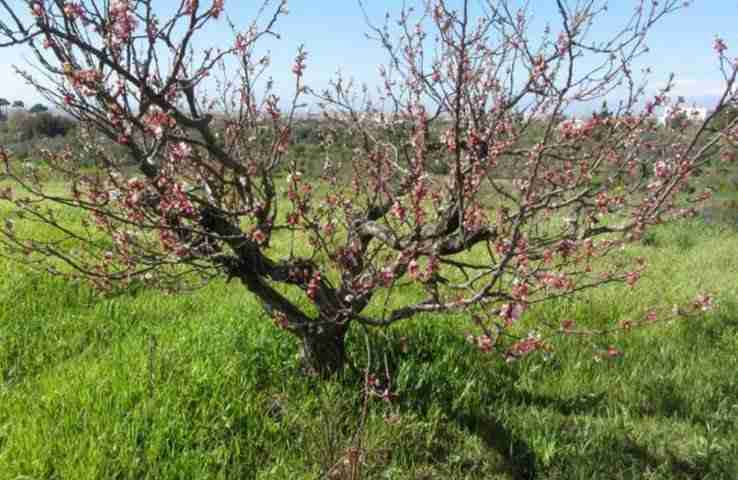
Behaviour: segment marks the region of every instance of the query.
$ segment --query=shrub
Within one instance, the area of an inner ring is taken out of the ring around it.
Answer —
[[[10,114],[7,126],[7,130],[8,134],[13,140],[22,142],[45,137],[49,138],[66,136],[75,126],[75,122],[71,119],[48,112],[44,112],[32,114],[24,111],[17,111]]]

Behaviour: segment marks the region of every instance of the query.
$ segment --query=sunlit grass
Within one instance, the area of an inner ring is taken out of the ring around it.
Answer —
[[[553,339],[553,352],[508,365],[500,355],[478,352],[464,338],[474,328],[466,315],[422,316],[369,338],[374,344],[375,370],[391,372],[395,401],[371,400],[360,446],[365,478],[417,479],[618,478],[735,478],[738,471],[738,258],[738,233],[733,229],[693,222],[663,227],[624,254],[647,257],[650,269],[637,288],[609,287],[531,309],[520,325],[521,334],[541,321],[556,323],[567,318],[582,326],[601,326],[641,317],[649,308],[684,304],[703,291],[717,294],[718,309],[702,318],[672,321],[607,337]],[[171,296],[143,289],[113,298],[99,298],[85,286],[22,269],[13,263],[0,262],[0,479],[33,478],[257,478],[261,479],[326,478],[328,469],[337,472],[355,438],[362,409],[362,375],[350,367],[341,378],[322,383],[301,374],[295,339],[274,327],[253,298],[237,283],[214,282],[194,294]],[[360,370],[366,361],[363,330],[355,328],[350,335],[351,356]],[[612,345],[625,352],[622,357],[597,362],[597,354]],[[407,290],[399,301],[408,301],[419,292]],[[274,248],[287,248],[283,239]],[[50,234],[40,227],[36,235]]]

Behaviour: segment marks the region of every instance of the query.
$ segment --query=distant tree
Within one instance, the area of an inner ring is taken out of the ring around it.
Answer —
[[[602,103],[601,108],[597,111],[593,112],[593,117],[602,120],[607,119],[612,117],[613,115],[609,108],[606,98]]]
[[[683,7],[684,0],[634,1],[637,7],[622,26],[600,25],[604,2],[559,0],[550,28],[542,35],[531,10],[519,7],[542,2],[490,0],[480,9],[475,0],[427,0],[421,12],[403,11],[398,21],[370,27],[389,58],[380,71],[378,99],[340,75],[318,96],[326,121],[325,143],[342,134],[351,148],[351,179],[338,178],[336,160],[327,153],[321,178],[307,180],[296,162],[288,161],[296,115],[305,94],[306,52],[300,49],[291,68],[294,97],[279,98],[265,72],[269,65],[256,46],[287,8],[281,0],[274,11],[215,49],[203,44],[208,24],[224,17],[223,1],[180,1],[167,13],[158,0],[13,1],[0,1],[16,26],[0,23],[0,44],[27,43],[42,61],[43,83],[26,76],[47,98],[82,122],[83,155],[95,159],[94,171],[80,170],[74,152],[47,153],[44,166],[68,179],[69,188],[50,191],[37,173],[0,150],[8,175],[23,186],[23,195],[3,194],[15,209],[0,228],[4,254],[54,273],[87,280],[104,291],[137,282],[174,293],[217,278],[236,279],[259,300],[275,325],[300,339],[307,367],[326,376],[345,367],[347,339],[360,338],[365,329],[386,327],[411,318],[430,323],[446,312],[477,330],[471,342],[509,362],[548,347],[548,338],[563,334],[592,334],[565,320],[519,324],[529,307],[613,283],[637,284],[645,263],[619,251],[654,225],[689,214],[706,196],[688,194],[689,179],[719,147],[719,138],[703,129],[667,131],[656,145],[649,110],[661,102],[660,94],[649,98],[633,76],[649,30],[660,18]],[[616,117],[607,121],[612,134],[593,139],[597,119],[561,124],[562,116],[618,89],[625,93]],[[721,109],[737,78],[734,58],[715,42],[726,85]],[[434,152],[449,167],[447,176],[431,173],[427,131],[436,129],[441,147]],[[30,239],[13,221],[44,222],[58,233]],[[229,81],[216,96],[208,95],[208,73],[222,72]],[[102,134],[128,151],[127,158],[106,148],[97,136]],[[699,296],[690,311],[710,308],[710,296]],[[222,132],[214,129],[214,111],[221,113],[227,126]],[[60,215],[53,203],[78,211],[81,215]],[[23,15],[12,12],[20,2],[27,7]],[[526,134],[533,125],[541,130],[535,138]]]
[[[10,107],[10,102],[5,98],[0,98],[0,113],[4,118],[7,117],[7,109],[9,105]]]
[[[17,100],[13,102],[12,107],[14,108],[18,108],[20,109],[25,108],[25,104],[24,102],[20,100]]]
[[[726,106],[720,113],[715,116],[715,120],[711,123],[710,128],[713,131],[718,132],[730,127],[730,126],[735,124],[738,119],[738,103],[734,103]]]
[[[729,105],[720,112],[716,113],[714,122],[708,127],[712,133],[719,133],[725,131],[732,131],[733,135],[726,135],[722,136],[722,143],[724,148],[721,154],[723,162],[721,168],[723,172],[735,172],[736,168],[732,160],[736,160],[738,156],[738,100]]]
[[[48,107],[42,104],[38,103],[34,105],[29,109],[30,113],[34,114],[46,112],[48,111]]]
[[[23,110],[19,110],[11,113],[8,120],[7,130],[19,141],[27,141],[42,138],[51,138],[65,135],[76,126],[75,120],[59,115],[55,115],[48,112],[41,112],[33,114]]]

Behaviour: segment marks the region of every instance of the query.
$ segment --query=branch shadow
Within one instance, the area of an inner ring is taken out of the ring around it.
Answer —
[[[548,410],[565,417],[608,417],[611,413],[608,407],[609,389],[573,395],[550,395],[520,388],[520,373],[514,368],[499,367],[484,381],[485,389],[482,393],[485,406],[460,407],[457,400],[463,393],[463,385],[449,386],[446,374],[449,366],[437,363],[442,354],[420,343],[421,347],[408,356],[398,355],[396,364],[392,363],[390,369],[394,370],[403,360],[414,363],[412,370],[424,378],[411,387],[409,398],[403,402],[404,407],[423,415],[433,407],[440,408],[447,420],[477,438],[491,453],[495,452],[499,458],[499,468],[512,478],[521,480],[544,478],[546,469],[527,436],[517,432],[515,420],[500,413],[512,407],[517,410]],[[637,416],[673,418],[698,424],[707,422],[684,395],[677,384],[661,379],[642,386],[644,395],[642,403],[629,406]],[[707,471],[714,471],[714,460],[707,463],[691,458],[682,458],[676,453],[656,453],[619,435],[608,448],[631,457],[634,464],[645,469],[667,469],[676,478],[698,478]],[[727,381],[717,396],[729,396],[737,390],[734,383]],[[453,365],[457,369],[474,368],[472,364]],[[454,339],[443,339],[447,347]],[[464,345],[458,341],[458,350],[464,350]],[[574,433],[566,431],[563,438]],[[446,356],[443,362],[451,362]]]
[[[710,459],[705,458],[693,463],[684,460],[679,458],[671,452],[667,452],[662,455],[655,454],[646,447],[639,444],[631,438],[626,436],[622,441],[612,444],[612,448],[619,449],[633,458],[638,464],[651,469],[664,471],[670,475],[670,478],[679,479],[695,479],[708,478],[714,471],[715,465],[711,465]],[[721,478],[730,478],[728,477],[718,477]]]
[[[529,480],[537,478],[538,474],[537,468],[538,460],[534,451],[524,439],[514,433],[512,429],[507,426],[503,420],[493,415],[482,415],[468,412],[456,413],[447,412],[452,419],[460,426],[481,439],[486,447],[497,452],[505,459],[508,472],[515,480]],[[510,404],[543,408],[555,410],[563,415],[586,415],[595,412],[600,404],[606,398],[604,393],[567,398],[562,398],[538,394],[516,388],[512,386],[499,392],[492,398],[492,402],[503,402]]]
[[[565,416],[582,415],[595,415],[599,413],[599,407],[606,398],[606,392],[586,394],[569,397],[556,397],[513,388],[506,393],[508,402],[526,406],[533,406],[545,409],[553,410]]]
[[[478,438],[487,450],[498,454],[500,470],[516,480],[527,480],[541,478],[541,463],[529,441],[515,431],[515,427],[509,419],[495,413],[495,406],[499,412],[506,407],[525,407],[554,410],[564,416],[597,414],[601,404],[606,398],[606,392],[567,397],[550,396],[516,388],[520,375],[515,369],[503,367],[495,370],[495,375],[489,378],[488,386],[483,394],[487,406],[483,408],[466,408],[458,406],[457,399],[463,393],[457,388],[449,387],[443,377],[445,370],[434,363],[440,356],[431,349],[420,349],[413,352],[411,359],[401,354],[393,358],[389,367],[391,371],[396,371],[403,360],[415,362],[419,371],[425,370],[426,380],[415,387],[403,403],[404,407],[422,416],[434,407],[439,407],[447,419],[461,429]],[[400,346],[394,346],[390,340],[390,349],[395,352],[401,351]],[[466,344],[459,342],[458,349],[468,348]],[[457,338],[449,338],[447,343],[453,343]],[[432,374],[422,367],[427,365]],[[445,383],[446,387],[437,388]]]
[[[536,468],[537,460],[534,452],[524,440],[516,435],[499,419],[493,416],[483,416],[475,414],[462,413],[452,417],[459,425],[482,440],[486,447],[496,451],[504,458],[508,473],[516,480],[531,480],[536,478],[537,474]]]

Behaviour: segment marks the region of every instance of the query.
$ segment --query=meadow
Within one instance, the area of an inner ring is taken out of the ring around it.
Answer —
[[[373,397],[365,402],[361,364],[365,360],[363,332],[352,331],[352,357],[357,365],[328,383],[301,374],[296,340],[275,328],[252,297],[237,283],[214,282],[193,294],[171,295],[140,289],[102,298],[84,286],[32,271],[0,259],[0,479],[182,478],[349,479],[348,458],[358,460],[360,478],[423,479],[576,479],[580,478],[727,479],[738,477],[738,257],[738,236],[734,225],[696,220],[659,227],[625,253],[649,258],[650,269],[637,288],[609,287],[538,307],[526,313],[523,326],[572,319],[580,326],[598,327],[639,319],[647,309],[686,303],[705,290],[716,294],[717,309],[701,317],[668,321],[603,337],[558,337],[552,340],[553,351],[508,364],[499,354],[480,352],[464,338],[474,327],[465,315],[415,319],[371,336],[375,355],[385,357],[395,397],[389,402]],[[621,357],[602,355],[611,345],[624,353]]]
[[[712,48],[709,67],[724,92],[702,123],[688,111],[673,75],[662,85],[644,83],[669,63],[663,53],[647,68],[647,33],[688,1],[645,2],[622,18],[604,2],[550,2],[550,20],[537,2],[428,2],[379,19],[361,1],[362,27],[352,27],[343,9],[317,10],[317,26],[332,21],[345,55],[320,54],[321,35],[307,34],[311,44],[268,54],[287,10],[287,0],[257,2],[250,20],[226,16],[223,2],[120,1],[26,1],[26,12],[3,0],[0,4],[0,47],[30,53],[38,68],[15,71],[30,88],[66,113],[0,98],[0,160],[10,178],[26,175],[74,200],[0,191],[0,405],[0,480],[81,479],[398,479],[738,479],[738,192],[735,91],[738,66],[712,17],[704,52],[690,54],[690,68]],[[153,290],[160,277],[147,274],[112,286],[105,281],[117,267],[157,264],[169,280],[189,282],[200,272],[208,280],[202,289],[176,294]],[[719,195],[694,218],[659,226],[641,237],[639,227],[707,187]],[[387,58],[377,77],[358,78],[335,71],[334,61],[376,63],[352,37],[361,28]],[[370,330],[366,317],[429,297],[431,301],[390,313],[387,319],[461,306],[471,290],[477,311],[415,315],[384,330]],[[93,261],[99,290],[52,274],[76,267],[65,255]],[[474,317],[483,307],[501,327],[493,349]],[[627,221],[637,242],[580,243],[590,235],[613,241],[619,221]],[[286,30],[296,33],[312,23],[304,10]],[[580,122],[572,116],[601,98],[602,107]],[[281,326],[299,328],[306,352]],[[348,321],[348,366],[343,364],[343,327]],[[274,316],[269,315],[239,281],[258,293]],[[438,259],[467,261],[456,272]],[[61,205],[85,205],[93,219]],[[365,248],[368,243],[394,250],[389,256]],[[395,295],[382,304],[366,290]],[[51,250],[56,260],[28,265]],[[322,231],[312,249],[307,229]],[[685,27],[704,23],[696,12]],[[291,260],[274,264],[261,253]],[[613,111],[603,99],[620,96]],[[382,232],[381,221],[403,234]],[[287,68],[276,66],[290,49]],[[652,115],[665,108],[662,126]],[[648,42],[673,44],[674,36]],[[26,265],[1,256],[9,251]],[[345,288],[331,289],[340,275]]]

